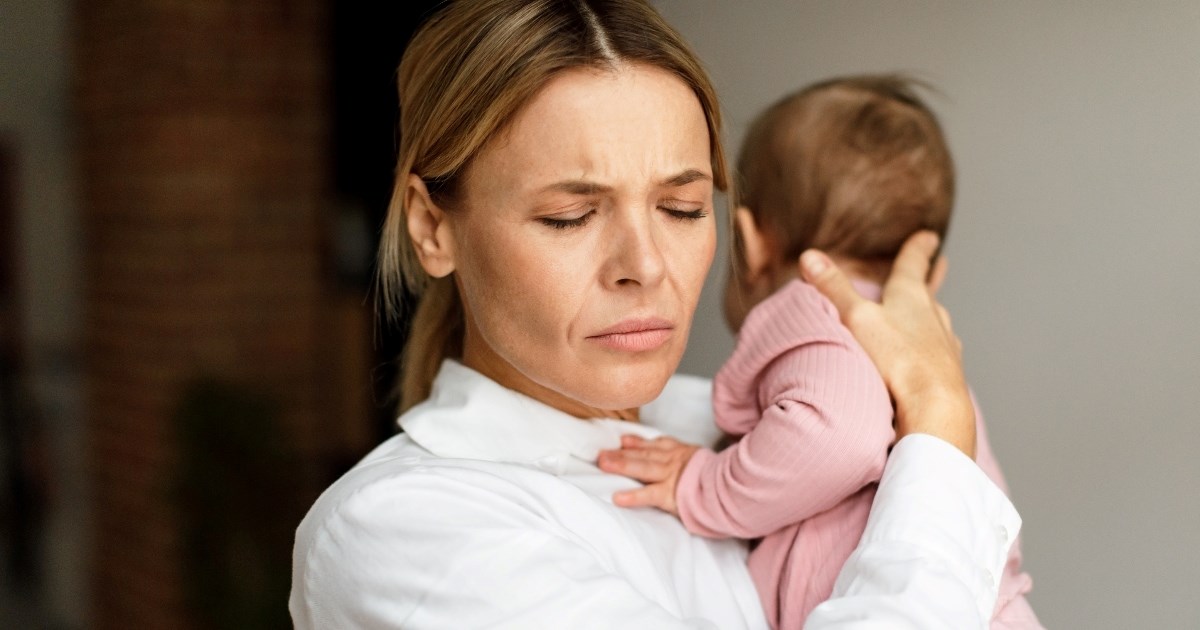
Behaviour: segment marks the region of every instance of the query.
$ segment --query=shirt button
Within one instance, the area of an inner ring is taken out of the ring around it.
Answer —
[[[1007,544],[1010,540],[1009,531],[1003,526],[999,526],[997,532],[999,541],[1003,544]]]
[[[559,475],[564,474],[565,464],[565,459],[559,455],[548,455],[539,459],[534,462],[535,467],[552,474]]]
[[[990,588],[994,588],[996,584],[994,574],[990,571],[986,571],[985,577],[986,585]]]

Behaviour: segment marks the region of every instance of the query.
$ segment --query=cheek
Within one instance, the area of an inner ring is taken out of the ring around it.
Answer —
[[[579,284],[580,266],[566,254],[535,239],[523,238],[519,227],[506,230],[494,231],[479,238],[466,238],[461,245],[469,255],[459,269],[463,293],[479,331],[493,348],[503,354],[524,354],[563,337],[579,299],[576,290]]]
[[[716,244],[715,222],[709,221],[707,228],[696,232],[692,237],[683,241],[683,247],[673,258],[678,261],[676,265],[681,282],[680,292],[687,301],[688,315],[693,315],[715,254]]]

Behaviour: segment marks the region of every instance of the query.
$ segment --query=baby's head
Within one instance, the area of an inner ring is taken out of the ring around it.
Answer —
[[[794,276],[798,255],[812,246],[827,252],[854,277],[881,282],[905,239],[917,230],[930,229],[944,237],[950,217],[954,188],[953,164],[935,114],[915,95],[925,84],[897,75],[865,75],[827,80],[807,87],[773,104],[752,123],[739,155],[734,195],[735,248],[725,295],[725,316],[732,329],[738,330],[748,310]]]

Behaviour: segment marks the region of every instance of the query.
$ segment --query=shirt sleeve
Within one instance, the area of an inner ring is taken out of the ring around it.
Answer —
[[[971,460],[949,444],[932,436],[916,434],[903,438],[893,450],[882,479],[860,544],[840,573],[831,598],[816,608],[805,624],[807,630],[893,630],[897,629],[948,630],[987,629],[997,597],[997,586],[1010,546],[1020,530],[1021,519],[1005,495]]]
[[[675,491],[681,519],[690,532],[709,537],[757,538],[823,512],[880,478],[887,458],[887,450],[895,435],[890,422],[893,412],[886,388],[870,359],[856,346],[831,340],[801,344],[776,358],[760,375],[761,416],[756,425],[735,444],[718,453],[708,450],[698,451],[685,468]],[[719,415],[722,405],[715,405]]]
[[[1044,630],[1026,597],[1032,589],[1033,581],[1029,574],[1023,570],[1019,536],[1012,544],[999,586],[996,607],[992,617],[991,630]],[[984,417],[973,393],[972,400],[975,407],[976,423],[976,461],[981,470],[1007,495],[1009,491],[998,461],[991,447]]]
[[[302,525],[294,555],[293,584],[289,606],[296,629],[410,628],[612,628],[616,627],[715,628],[709,621],[681,619],[648,598],[607,567],[582,539],[547,523],[538,515],[536,499],[511,482],[483,473],[461,476],[410,471],[357,488],[332,506],[324,505],[320,521]]]

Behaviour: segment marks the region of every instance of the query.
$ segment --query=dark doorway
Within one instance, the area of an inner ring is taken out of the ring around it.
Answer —
[[[398,108],[396,70],[407,43],[417,28],[444,1],[418,0],[406,2],[333,2],[333,133],[334,188],[340,204],[357,215],[352,221],[368,231],[366,252],[369,259],[361,262],[360,271],[342,274],[346,281],[359,284],[364,291],[373,289],[373,256],[392,190],[396,157]],[[375,364],[372,374],[376,404],[375,430],[379,441],[396,432],[395,403],[392,393],[397,377],[397,359],[407,334],[404,323],[397,327],[387,327],[377,313],[378,324],[375,339]]]

